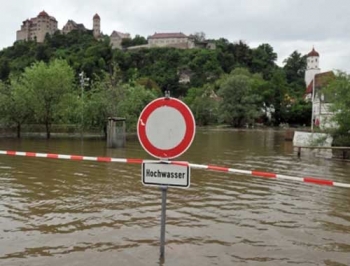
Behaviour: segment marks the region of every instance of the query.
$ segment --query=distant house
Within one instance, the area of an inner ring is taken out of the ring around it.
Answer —
[[[199,42],[195,42],[195,48],[199,48],[206,49],[215,50],[216,48],[216,44],[214,42],[206,41],[203,41]]]
[[[330,121],[334,114],[330,111],[332,104],[327,98],[322,91],[322,87],[323,88],[328,85],[330,81],[335,78],[333,71],[321,72],[319,66],[319,53],[313,49],[307,56],[307,68],[305,72],[305,81],[307,86],[305,94],[305,101],[312,101],[312,129],[314,125],[323,129],[331,127],[334,127],[334,124]]]
[[[86,31],[86,29],[84,25],[85,24],[77,23],[76,22],[72,20],[68,20],[64,27],[62,29],[62,33],[66,34],[74,30]]]
[[[177,32],[179,33],[156,33],[151,36],[148,37],[148,43],[149,47],[171,47],[183,49],[189,49],[194,48],[194,40],[188,36],[187,36],[181,32]]]
[[[191,38],[193,40],[194,44],[194,48],[205,49],[215,50],[216,49],[216,45],[215,42],[207,40],[205,40],[203,36],[203,38],[198,38],[198,37],[194,35],[190,35],[189,38]]]
[[[178,82],[181,84],[187,84],[191,82],[191,80],[192,72],[190,70],[184,69],[183,70],[179,70],[178,72],[179,80]]]
[[[113,31],[111,35],[110,36],[110,41],[113,49],[117,49],[115,48],[121,49],[122,47],[121,42],[122,44],[123,39],[129,39],[131,38],[129,33],[124,33],[116,31]]]

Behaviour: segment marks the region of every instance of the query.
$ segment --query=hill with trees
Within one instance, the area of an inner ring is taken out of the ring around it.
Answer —
[[[112,50],[108,37],[97,41],[90,32],[73,31],[67,34],[56,33],[52,35],[47,35],[44,43],[37,43],[33,41],[17,42],[12,46],[0,51],[0,96],[1,124],[15,126],[20,137],[21,126],[25,124],[44,124],[49,139],[53,124],[72,124],[80,126],[84,131],[95,127],[103,131],[108,116],[123,116],[127,118],[128,131],[134,131],[137,118],[144,106],[153,99],[163,95],[165,90],[169,90],[173,97],[180,97],[190,106],[199,125],[225,123],[235,127],[240,127],[258,122],[274,125],[282,123],[301,124],[308,124],[311,116],[311,104],[303,102],[303,95],[305,90],[304,75],[306,64],[306,57],[295,51],[284,61],[284,67],[276,65],[277,55],[270,44],[265,43],[251,49],[244,41],[230,42],[223,38],[215,40],[216,50],[197,49],[154,48],[134,50]],[[133,40],[123,43],[126,48],[131,45],[144,43],[146,39],[139,35]],[[189,79],[184,82],[180,77],[185,74]],[[83,82],[79,77],[82,72],[86,78]]]

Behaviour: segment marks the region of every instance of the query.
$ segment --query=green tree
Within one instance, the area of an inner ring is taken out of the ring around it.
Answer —
[[[231,48],[234,55],[235,60],[237,64],[237,66],[242,67],[250,68],[252,64],[252,51],[250,48],[244,41],[240,40],[232,45],[232,48]]]
[[[22,86],[13,78],[10,85],[5,84],[0,81],[0,105],[1,119],[3,123],[10,125],[15,124],[17,132],[17,137],[20,138],[21,136],[21,126],[31,118],[33,114],[32,106],[28,98],[28,91],[26,87]]]
[[[335,133],[337,136],[345,137],[350,139],[350,90],[350,75],[344,72],[339,71],[336,75],[335,79],[329,83],[329,85],[324,88],[321,94],[324,94],[324,102],[330,104],[330,111],[334,113],[334,116],[331,122],[335,122],[337,126]],[[346,146],[350,144],[347,140]]]
[[[273,71],[276,67],[275,61],[277,60],[277,55],[273,50],[272,46],[268,44],[262,44],[257,47],[257,48],[253,50],[252,61],[252,72],[257,73],[262,73],[263,77],[267,80],[270,79]]]
[[[153,80],[147,77],[142,77],[144,78],[138,78],[140,79],[136,80],[136,83],[142,86],[147,89],[151,90],[156,95],[160,97],[161,95],[162,97],[162,92],[160,88],[157,83]]]
[[[285,75],[284,71],[280,69],[276,69],[273,73],[271,79],[269,83],[268,90],[265,94],[265,104],[273,109],[272,116],[272,120],[273,124],[277,126],[281,123],[286,122],[285,114],[287,106],[290,102],[288,94],[288,86]]]
[[[151,90],[147,90],[143,87],[139,85],[134,86],[126,85],[125,84],[124,89],[126,93],[125,98],[122,99],[118,105],[118,113],[122,116],[126,118],[127,130],[130,131],[135,131],[136,129],[138,117],[146,105],[157,97]]]
[[[60,121],[62,118],[59,111],[62,107],[62,102],[67,93],[73,93],[74,70],[63,60],[55,60],[47,64],[43,62],[39,62],[30,67],[27,67],[21,77],[19,82],[28,92],[28,97],[32,105],[35,118],[37,122],[45,124],[47,138],[50,138],[52,123]]]
[[[283,68],[286,74],[286,78],[288,83],[289,84],[291,89],[291,93],[296,96],[301,97],[305,91],[305,87],[309,84],[305,84],[304,80],[306,67],[307,65],[306,56],[302,56],[301,54],[296,51],[294,51],[288,58],[283,61],[284,64]]]
[[[234,68],[236,63],[234,55],[234,45],[227,40],[228,39],[221,38],[215,42],[216,44],[217,57],[222,69],[225,73],[230,73],[233,69]]]
[[[9,77],[11,71],[10,68],[10,63],[8,59],[6,58],[2,58],[4,59],[0,59],[0,80],[6,81]]]
[[[116,68],[113,75],[107,74],[101,79],[96,80],[93,84],[91,90],[86,93],[84,108],[84,127],[91,128],[98,128],[104,131],[106,138],[106,126],[108,117],[115,117],[120,115],[117,109],[119,102],[123,100],[125,96],[124,88],[122,88],[121,81],[118,68],[117,70]]]
[[[284,119],[286,123],[297,125],[310,125],[312,110],[312,106],[311,102],[307,102],[303,99],[298,99],[294,101],[291,101],[287,104],[286,109],[284,113]]]
[[[186,95],[183,100],[188,106],[192,105],[197,97],[201,97],[204,93],[205,92],[205,88],[204,87],[196,88],[198,87],[193,87],[188,90]]]
[[[260,107],[261,97],[254,91],[253,87],[254,79],[246,71],[242,71],[238,69],[232,72],[222,83],[218,92],[218,94],[222,99],[219,109],[220,116],[223,121],[229,124],[234,127],[242,127],[246,123],[253,123],[255,119],[261,115]]]
[[[183,100],[190,108],[195,118],[197,124],[204,126],[217,123],[218,119],[218,115],[219,99],[215,93],[213,86],[206,85],[206,86],[199,88],[190,88],[186,96]]]
[[[217,100],[206,95],[201,96],[203,97],[197,97],[194,101],[192,105],[190,107],[195,118],[196,124],[203,126],[209,125],[212,124],[216,124],[218,120],[218,107],[219,105]]]
[[[134,46],[147,44],[148,43],[146,39],[142,36],[138,35],[134,35],[136,36],[132,39],[132,45]]]
[[[124,38],[121,43],[122,47],[126,48],[134,46],[143,45],[148,43],[146,39],[143,36],[137,35],[132,39],[130,38]]]
[[[216,80],[221,74],[222,70],[220,64],[218,60],[216,51],[210,50],[201,49],[199,50],[190,51],[191,55],[190,59],[191,59],[188,63],[189,68],[193,73],[191,80],[191,85],[197,87],[203,86],[205,83]]]

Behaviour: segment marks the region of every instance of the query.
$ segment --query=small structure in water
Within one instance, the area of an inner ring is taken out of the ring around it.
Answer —
[[[125,118],[117,117],[109,117],[108,119],[107,132],[107,148],[116,148],[125,147],[126,141],[126,127],[125,123],[126,119]]]

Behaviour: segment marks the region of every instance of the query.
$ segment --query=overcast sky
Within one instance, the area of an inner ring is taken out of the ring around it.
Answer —
[[[278,55],[278,62],[279,66],[295,50],[303,54],[308,53],[314,47],[320,54],[320,66],[322,71],[335,70],[339,69],[350,73],[350,0],[344,0],[211,0],[97,0],[0,0],[0,22],[1,28],[0,49],[13,45],[16,37],[16,31],[20,29],[23,20],[37,16],[40,11],[44,10],[50,15],[57,19],[60,30],[68,19],[84,24],[86,28],[92,28],[92,17],[97,12],[101,18],[101,28],[104,34],[110,34],[114,30],[129,33],[133,36],[139,34],[145,37],[156,32],[181,32],[188,34],[203,31],[208,38],[225,38],[232,42],[243,40],[251,47],[255,47],[263,43],[269,43]]]

